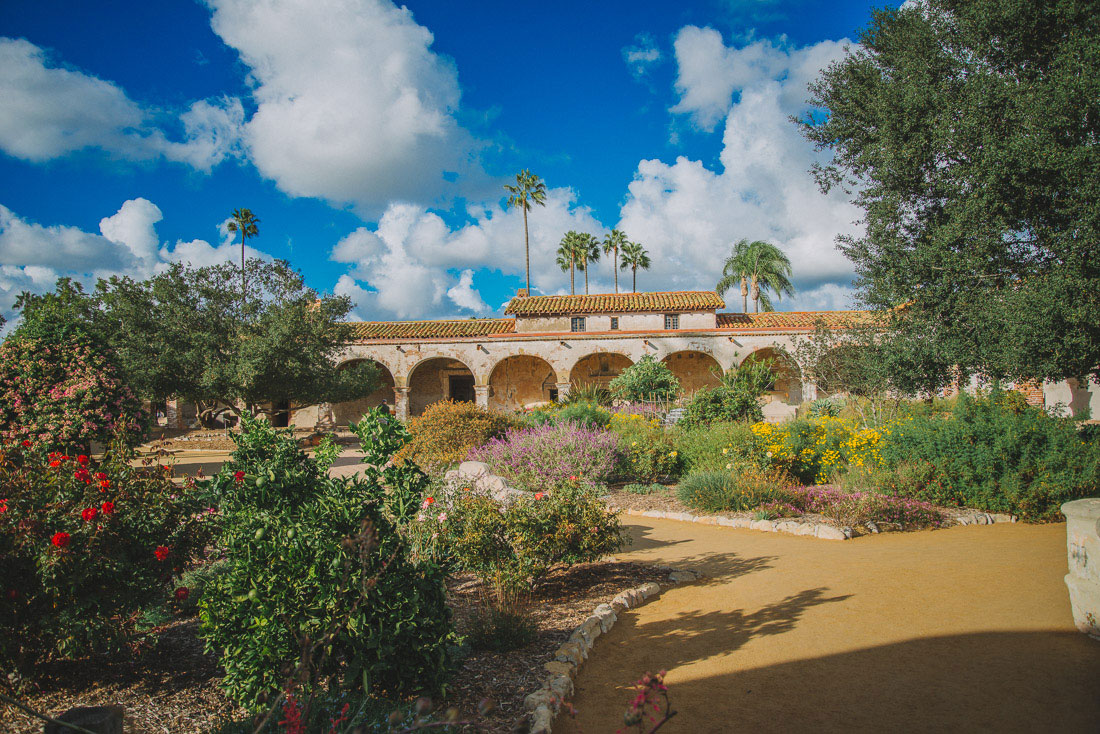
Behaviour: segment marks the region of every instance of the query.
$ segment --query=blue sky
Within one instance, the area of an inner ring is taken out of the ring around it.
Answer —
[[[240,256],[223,229],[232,209],[249,206],[261,219],[260,236],[249,243],[258,255],[290,259],[316,290],[351,296],[359,319],[485,316],[497,313],[523,280],[522,220],[518,211],[506,209],[502,185],[522,167],[542,175],[550,190],[548,205],[531,213],[533,288],[542,293],[568,292],[569,280],[553,263],[556,244],[570,228],[602,235],[617,226],[649,250],[655,266],[637,277],[640,290],[713,288],[731,243],[742,237],[770,239],[791,254],[798,293],[779,309],[842,308],[851,302],[851,267],[834,248],[835,236],[859,231],[859,212],[839,195],[820,195],[806,171],[818,157],[786,118],[804,112],[805,87],[869,19],[871,4],[718,0],[678,3],[563,2],[552,4],[420,1],[398,7],[385,0],[233,0],[92,3],[9,0],[0,5],[0,302],[5,317],[20,290],[45,291],[60,274],[87,282],[116,272],[143,278],[175,260],[206,264]],[[613,289],[611,263],[598,263],[589,271],[593,293]]]

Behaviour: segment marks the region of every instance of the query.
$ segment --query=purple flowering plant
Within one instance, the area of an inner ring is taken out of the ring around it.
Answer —
[[[573,478],[591,484],[605,483],[615,471],[623,456],[619,438],[615,433],[583,427],[570,422],[558,424],[508,430],[504,435],[470,451],[468,459],[484,462],[513,486],[533,491],[561,485]]]

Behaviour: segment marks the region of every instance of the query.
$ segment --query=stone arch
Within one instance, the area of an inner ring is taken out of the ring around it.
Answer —
[[[370,358],[353,358],[340,363],[336,369],[340,370],[364,362],[373,362],[380,371],[381,383],[380,387],[370,394],[357,400],[338,403],[332,405],[332,415],[337,426],[346,426],[351,423],[358,422],[368,410],[385,402],[392,411],[395,405],[395,394],[394,390],[395,382],[394,374],[388,367],[377,360]]]
[[[551,402],[557,398],[557,373],[549,361],[534,355],[519,354],[505,357],[497,362],[491,369],[488,380],[489,392],[488,402],[490,409],[505,411],[516,411],[540,403]]]
[[[667,355],[661,359],[679,380],[682,391],[685,395],[690,395],[702,388],[717,386],[720,382],[723,371],[719,362],[711,353],[699,350],[680,350]]]
[[[408,416],[419,416],[430,404],[447,399],[451,399],[457,402],[475,402],[475,378],[473,370],[462,361],[448,356],[429,356],[421,360],[409,371],[407,379],[408,393]]]
[[[606,388],[610,381],[628,367],[635,363],[623,353],[602,351],[587,354],[576,361],[570,371],[570,382],[573,387],[583,387],[593,385]]]
[[[751,352],[741,363],[741,367],[771,359],[771,370],[774,378],[765,396],[766,402],[780,402],[796,406],[803,402],[802,392],[801,371],[797,363],[789,353],[778,347],[765,347]]]

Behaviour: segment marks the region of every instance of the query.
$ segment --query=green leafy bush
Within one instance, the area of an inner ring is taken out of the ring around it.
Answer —
[[[676,426],[671,435],[676,449],[680,456],[685,474],[709,471],[728,471],[737,466],[754,463],[759,459],[754,437],[749,424],[738,422],[718,422],[708,425]]]
[[[640,415],[615,413],[609,424],[610,430],[619,436],[619,444],[623,453],[617,473],[622,478],[640,482],[652,482],[659,479],[678,476],[682,466],[679,453],[669,432],[656,419],[648,419]]]
[[[19,442],[0,446],[0,593],[4,596],[0,608],[0,669],[32,674],[36,662],[50,655],[71,658],[94,652],[117,649],[132,631],[135,613],[144,606],[168,599],[174,588],[170,581],[188,565],[210,534],[205,529],[206,514],[193,493],[176,487],[162,467],[132,466],[133,455],[122,442],[111,444],[102,464],[98,465],[86,455],[69,456]]]
[[[690,475],[681,482],[678,488],[678,497],[685,505],[707,512],[740,511],[751,510],[766,503],[788,503],[793,486],[788,477],[781,472],[774,470],[763,471],[754,469],[748,469],[741,471],[708,471]]]
[[[929,477],[918,490],[908,489],[912,496],[938,504],[972,507],[986,511],[1010,513],[1032,520],[1052,520],[1060,518],[1060,504],[1070,500],[1100,494],[1100,444],[1083,440],[1070,420],[1051,417],[1040,409],[1029,407],[999,391],[983,397],[960,396],[948,416],[914,417],[892,425],[881,454],[886,467],[897,468],[907,463],[919,465],[922,478]]]
[[[200,602],[202,632],[209,650],[219,654],[226,674],[222,684],[232,699],[253,710],[283,690],[290,670],[304,660],[300,678],[358,692],[399,695],[440,690],[453,665],[448,647],[454,637],[445,600],[444,571],[435,564],[413,561],[382,500],[386,490],[376,479],[330,478],[322,467],[299,450],[291,434],[245,417],[237,450],[208,488],[220,500],[223,513],[218,542],[225,554],[226,568],[208,583]]]
[[[652,355],[645,355],[639,361],[625,369],[608,384],[612,395],[619,400],[638,401],[671,400],[681,393],[681,387],[679,381],[667,365],[654,359]]]
[[[712,388],[703,388],[695,393],[680,422],[686,427],[712,424],[716,422],[745,421],[754,422],[762,420],[762,408],[759,401],[774,378],[769,359],[745,364],[724,374],[720,385]]]
[[[439,536],[446,554],[462,569],[475,574],[495,593],[499,607],[507,607],[521,594],[532,587],[554,566],[594,561],[621,548],[624,541],[617,513],[608,509],[591,488],[579,481],[566,481],[550,492],[539,492],[504,505],[484,495],[462,489],[444,501],[426,501],[420,519],[426,531]]]
[[[515,423],[504,414],[489,412],[473,403],[444,400],[428,406],[422,415],[407,420],[408,441],[394,456],[394,461],[411,461],[430,474],[439,474],[459,462],[465,460],[469,451],[502,434]]]
[[[584,403],[593,403],[603,406],[609,406],[614,400],[609,388],[593,383],[581,385],[573,384],[570,388],[569,393],[563,398],[561,402],[566,405],[579,402]]]
[[[631,483],[623,486],[623,491],[633,494],[644,495],[661,493],[666,490],[666,486],[658,483],[645,484],[635,483]]]

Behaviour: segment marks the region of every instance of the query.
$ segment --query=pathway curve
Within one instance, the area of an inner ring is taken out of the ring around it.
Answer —
[[[703,570],[710,576],[698,583],[668,590],[655,601],[623,615],[610,633],[600,638],[576,680],[577,722],[560,717],[554,732],[606,733],[620,729],[632,682],[648,670],[669,669],[667,680],[678,715],[661,733],[837,731],[1100,731],[1100,644],[1074,630],[1064,578],[1066,571],[1065,525],[999,525],[880,535],[841,542],[660,520],[630,518],[625,522],[635,542],[619,557]]]

